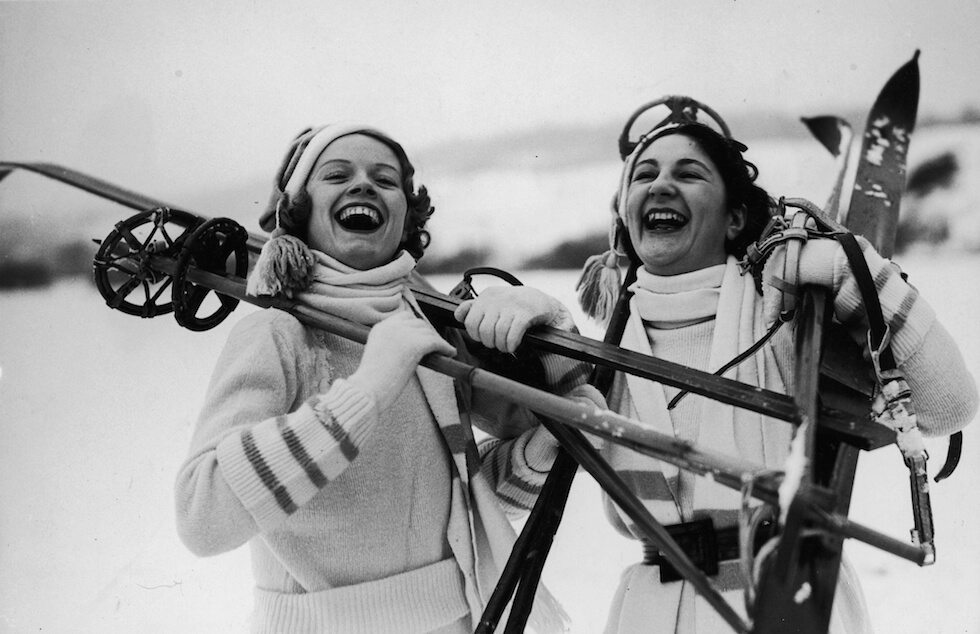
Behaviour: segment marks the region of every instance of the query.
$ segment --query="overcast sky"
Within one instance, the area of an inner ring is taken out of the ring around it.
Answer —
[[[980,105],[980,4],[974,0],[801,0],[642,0],[595,2],[572,0],[467,2],[431,1],[320,0],[297,2],[0,2],[0,159],[60,162],[158,196],[272,173],[289,138],[305,125],[340,119],[364,119],[388,130],[410,150],[459,137],[476,137],[540,124],[621,121],[640,103],[670,93],[690,94],[723,113],[781,106],[796,114],[836,110],[846,106],[868,107],[885,79],[919,48],[922,77],[921,113],[949,114]]]

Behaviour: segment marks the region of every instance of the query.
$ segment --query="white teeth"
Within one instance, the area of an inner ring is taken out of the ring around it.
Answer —
[[[683,216],[677,213],[670,211],[652,211],[646,215],[647,220],[657,221],[670,220],[680,222],[684,220]]]
[[[356,215],[363,215],[368,217],[376,224],[381,224],[381,216],[377,211],[371,208],[362,206],[354,206],[342,210],[339,217],[340,220],[346,220]]]

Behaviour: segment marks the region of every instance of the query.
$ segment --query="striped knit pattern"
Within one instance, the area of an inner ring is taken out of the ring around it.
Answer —
[[[935,319],[932,310],[902,278],[895,267],[860,240],[881,301],[884,316],[893,332],[893,350],[912,388],[919,423],[926,435],[948,434],[970,421],[977,407],[976,388],[954,343]],[[709,515],[717,527],[734,526],[738,520],[737,491],[731,508],[694,508],[687,472],[675,477],[676,468],[608,442],[603,447],[603,454],[653,515],[665,525],[679,521],[680,509],[684,509],[686,521]],[[678,584],[661,586],[656,567],[637,565],[627,569],[612,608],[609,633],[641,631],[694,631],[692,619],[678,621],[678,606],[683,606]],[[842,249],[835,240],[811,240],[801,254],[800,284],[819,284],[834,289],[836,315],[866,344],[867,324],[861,304],[861,296]],[[674,329],[647,329],[654,356],[694,367],[704,367],[715,324],[708,322]],[[860,631],[866,620],[859,584],[848,576],[845,564],[835,602],[834,619],[854,628],[846,631]],[[792,329],[782,329],[767,345],[772,351],[772,362],[766,358],[766,377],[781,376],[789,387],[793,382],[795,348]],[[669,413],[676,435],[684,439],[691,423],[708,424],[697,405],[699,398],[691,394]],[[624,376],[618,373],[608,400],[611,408],[622,414],[637,416]],[[640,534],[628,519],[605,494],[605,513],[615,529],[628,537]],[[785,457],[785,450],[774,452],[765,447],[765,465],[778,468]],[[789,430],[787,424],[774,421],[768,430]],[[700,606],[692,613],[699,617],[712,612]],[[716,631],[713,627],[696,631]],[[673,391],[664,394],[668,400]]]
[[[359,448],[377,424],[378,418],[373,402],[342,379],[332,382],[328,393],[311,397],[294,412],[276,417],[239,431],[224,439],[217,447],[218,460],[230,485],[261,528],[275,526],[314,497],[323,486],[344,471],[357,457]],[[542,428],[509,440],[488,439],[477,447],[467,424],[443,425],[441,432],[456,463],[467,464],[467,481],[477,470],[481,470],[510,516],[522,513],[532,507],[557,453],[557,442]],[[592,403],[603,403],[598,393],[585,383],[590,366],[554,354],[542,355],[546,384],[551,392],[588,399]]]
[[[326,394],[310,398],[294,412],[267,420],[229,436],[217,446],[218,460],[232,489],[238,493],[244,506],[253,516],[260,527],[273,527],[310,500],[328,482],[344,471],[357,456],[359,446],[368,436],[378,420],[378,414],[372,401],[342,380],[336,380]]]
[[[479,448],[483,475],[491,483],[500,503],[509,517],[519,517],[532,507],[546,479],[558,451],[557,440],[543,427],[538,427],[531,433],[509,440],[490,439],[480,443]],[[543,354],[540,359],[543,368],[546,389],[551,393],[586,402],[604,408],[606,403],[596,389],[587,384],[590,366],[555,354]]]
[[[877,291],[884,318],[891,332],[891,345],[896,362],[901,366],[910,386],[920,428],[925,436],[943,436],[955,432],[973,419],[978,407],[977,384],[967,371],[959,348],[936,317],[933,310],[913,286],[904,281],[898,266],[879,255],[863,237],[857,237]],[[835,293],[835,315],[846,327],[852,338],[863,348],[867,348],[868,324],[858,286],[842,247],[834,240],[810,240],[802,251],[800,265],[800,281],[832,288]]]
[[[481,443],[480,450],[484,460],[481,470],[494,489],[495,493],[508,516],[513,516],[527,510],[532,506],[544,483],[547,474],[538,472],[528,467],[526,459],[522,459],[527,445],[527,437],[523,436],[507,441],[492,439]]]
[[[925,302],[920,300],[918,291],[902,279],[899,267],[880,255],[865,238],[857,237],[875,285],[885,320],[891,330],[893,355],[899,364],[910,358],[919,347],[935,320],[934,310]],[[800,282],[833,285],[835,316],[843,324],[849,327],[860,345],[867,346],[868,323],[859,287],[843,249],[836,241],[816,240],[808,243],[802,252],[800,266]]]
[[[556,354],[543,354],[540,359],[544,370],[546,387],[549,392],[563,396],[569,395],[572,391],[587,382],[591,369],[589,364],[582,362],[578,362]]]
[[[897,267],[874,250],[866,240],[858,238],[879,294],[883,313],[892,331],[896,360],[901,363],[911,386],[920,425],[926,435],[950,434],[971,419],[977,407],[976,390],[954,344],[936,320],[933,310],[902,277]],[[839,320],[853,327],[862,344],[867,344],[867,324],[858,287],[843,250],[835,240],[811,240],[801,256],[801,283],[832,286],[835,293],[835,311]],[[673,476],[676,470],[653,459],[609,445],[603,449],[611,464],[655,516],[669,523],[677,513],[673,505],[689,502],[689,492],[682,479]],[[655,356],[694,367],[703,367],[714,326],[710,322],[676,329],[648,329]],[[794,349],[792,333],[784,330],[769,342],[779,368],[770,368],[792,383]],[[671,414],[676,433],[684,439],[688,421],[698,418],[697,397],[689,394]],[[623,376],[619,373],[609,400],[610,407],[628,415],[629,401]],[[615,526],[625,534],[629,534],[628,519],[616,512],[614,505],[608,504],[607,513]],[[779,465],[783,457],[766,456],[770,465]],[[708,512],[716,517],[716,525],[725,526],[717,510]],[[677,391],[668,387],[667,399]],[[661,468],[669,471],[666,478]]]
[[[257,587],[288,597],[290,619],[314,618],[319,605],[311,594],[378,581],[451,558],[459,571],[469,614],[478,616],[482,611],[481,589],[491,589],[514,536],[495,495],[511,491],[525,509],[533,499],[524,492],[538,488],[553,459],[554,444],[530,412],[422,367],[392,408],[379,414],[373,401],[344,379],[356,371],[364,346],[302,325],[294,317],[273,309],[250,314],[235,325],[216,367],[186,461],[181,468],[174,488],[179,536],[193,552],[206,557],[249,544]],[[504,441],[491,441],[478,450],[470,423]],[[258,615],[266,626],[276,627],[276,617]],[[400,611],[415,608],[393,604],[388,606],[396,618]],[[497,473],[498,482],[488,481],[482,474]]]

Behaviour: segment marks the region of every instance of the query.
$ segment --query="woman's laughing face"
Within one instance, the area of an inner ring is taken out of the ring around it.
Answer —
[[[312,214],[309,221],[309,246],[356,269],[365,270],[386,264],[393,259],[406,235],[407,201],[403,190],[400,164],[393,150],[379,140],[363,134],[351,134],[337,139],[330,143],[316,160],[306,185],[312,204]]]
[[[658,275],[676,275],[723,263],[727,260],[725,241],[736,237],[745,225],[744,209],[728,209],[725,183],[715,164],[694,140],[681,134],[668,134],[652,142],[639,156],[630,181],[626,201],[626,225],[634,249],[648,271]]]

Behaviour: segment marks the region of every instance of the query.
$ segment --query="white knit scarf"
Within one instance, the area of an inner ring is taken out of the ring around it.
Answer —
[[[416,267],[416,260],[404,250],[388,264],[364,271],[354,269],[321,252],[312,250],[316,262],[313,281],[306,291],[298,294],[298,300],[311,307],[370,327],[401,310],[410,309],[420,318],[426,319],[408,286],[409,276]],[[477,621],[514,543],[513,529],[497,506],[495,496],[479,474],[471,480],[466,472],[465,458],[454,453],[453,459],[458,477],[454,477],[449,536],[468,533],[473,543],[454,546],[454,555],[459,559],[458,547],[468,554],[469,562],[463,569],[473,568],[481,577],[473,589],[486,591],[488,596],[481,598],[468,592],[472,618]],[[529,631],[553,634],[564,631],[566,616],[555,598],[541,584],[535,596],[535,606],[528,623]],[[428,401],[437,392],[443,394],[446,400],[455,400],[451,381],[419,367],[416,371]],[[454,405],[452,418],[448,424],[461,422]],[[472,497],[462,491],[467,486],[473,487]],[[481,507],[494,507],[493,512],[481,511]],[[441,428],[444,424],[432,410]],[[467,581],[468,590],[474,581]]]
[[[762,303],[755,290],[753,277],[741,275],[735,257],[729,257],[726,264],[676,276],[662,277],[639,271],[637,282],[629,288],[635,293],[630,303],[631,312],[622,341],[622,347],[649,355],[653,354],[644,323],[660,328],[681,327],[716,317],[707,370],[714,372],[765,334],[765,324],[761,317]],[[734,455],[759,464],[765,464],[767,456],[764,416],[705,398],[694,440],[702,448],[728,455]],[[675,434],[666,403],[663,385],[628,374],[627,382],[631,399],[641,420],[660,433],[671,435]],[[728,371],[724,376],[749,384],[783,392],[783,382],[777,371],[766,372],[766,357],[773,357],[770,348],[765,346],[762,351]],[[738,497],[721,485],[699,478],[694,486],[693,509],[718,509],[737,508]],[[678,475],[678,468],[663,462],[663,473],[667,479]],[[776,368],[774,358],[770,358],[769,368]],[[692,508],[684,508],[685,516]]]
[[[313,280],[307,290],[298,294],[298,299],[313,308],[365,325],[372,326],[385,318],[414,305],[415,300],[407,285],[408,277],[416,266],[416,260],[404,250],[388,264],[363,271],[350,267],[322,252],[313,250],[316,261]]]

